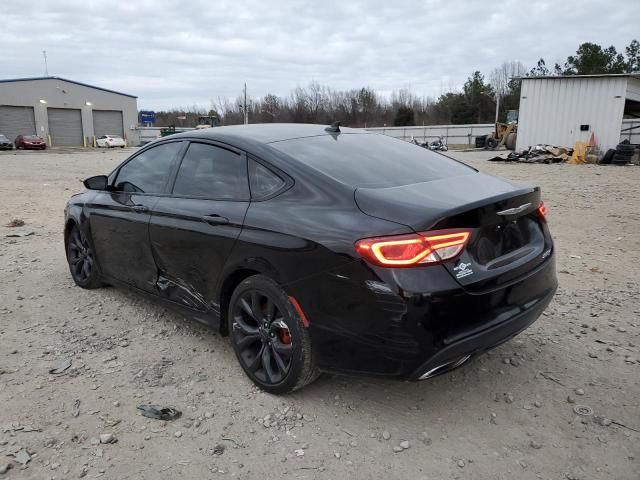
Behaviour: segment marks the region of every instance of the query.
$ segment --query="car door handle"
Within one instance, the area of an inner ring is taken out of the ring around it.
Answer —
[[[229,219],[228,218],[217,215],[206,215],[201,217],[202,221],[203,221],[211,225],[224,225],[229,223]]]
[[[131,206],[131,208],[133,211],[141,213],[148,212],[149,210],[149,208],[147,206],[143,205],[135,205]]]

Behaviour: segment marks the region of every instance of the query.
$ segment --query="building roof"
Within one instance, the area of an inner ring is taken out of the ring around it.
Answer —
[[[115,94],[129,97],[133,98],[137,98],[137,96],[124,93],[88,84],[55,76],[45,76],[41,77],[20,78],[10,79],[0,79],[0,83],[21,82],[28,81],[51,80],[57,80],[66,82],[86,87],[103,91]]]
[[[625,73],[621,74],[603,74],[581,75],[561,75],[539,76],[519,76],[513,77],[513,79],[522,80],[542,79],[544,80],[567,79],[594,78],[624,77],[628,77],[633,78],[640,79],[640,73]]]

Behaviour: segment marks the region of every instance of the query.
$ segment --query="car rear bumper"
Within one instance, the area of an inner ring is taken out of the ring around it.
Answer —
[[[459,286],[444,268],[428,268],[419,272],[379,270],[357,261],[335,270],[285,286],[288,293],[296,298],[310,322],[309,330],[318,367],[324,371],[382,376],[412,380],[433,376],[459,366],[471,357],[507,341],[531,325],[542,313],[552,299],[557,287],[554,254],[534,270],[510,283],[490,291],[470,292]]]
[[[471,357],[496,347],[512,338],[523,331],[536,321],[550,302],[555,292],[555,288],[544,297],[530,307],[508,319],[480,331],[471,331],[461,337],[458,333],[455,339],[451,338],[433,355],[410,375],[409,380],[423,380],[452,370],[467,362]]]

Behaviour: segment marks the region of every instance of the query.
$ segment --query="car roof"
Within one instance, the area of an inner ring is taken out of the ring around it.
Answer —
[[[329,125],[282,123],[270,123],[268,124],[255,124],[215,127],[185,132],[171,135],[165,138],[175,138],[184,137],[205,139],[218,141],[235,145],[240,148],[255,147],[270,143],[299,138],[333,134],[325,130]],[[368,134],[364,130],[344,127],[340,127],[341,134]]]

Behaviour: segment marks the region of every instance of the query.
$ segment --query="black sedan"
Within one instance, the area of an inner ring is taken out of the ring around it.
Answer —
[[[65,244],[72,278],[82,288],[95,288],[105,284],[125,286],[174,307],[228,335],[243,370],[258,386],[272,393],[284,393],[303,387],[324,371],[415,380],[428,378],[458,367],[472,357],[510,339],[536,320],[551,300],[557,287],[553,246],[539,188],[514,184],[482,173],[462,163],[398,139],[339,126],[272,124],[214,128],[174,135],[149,144],[131,156],[108,175],[86,179],[86,191],[71,198],[65,212]]]

